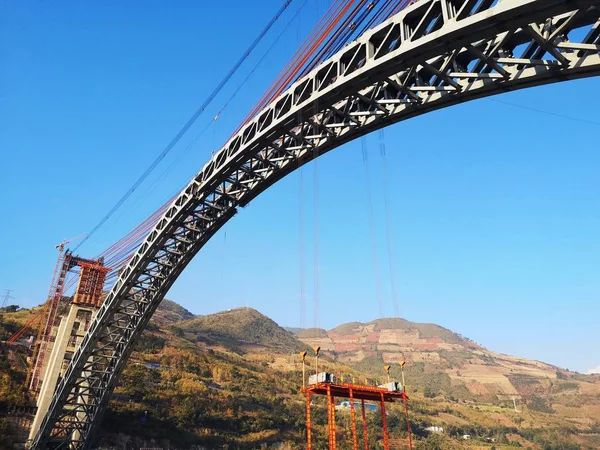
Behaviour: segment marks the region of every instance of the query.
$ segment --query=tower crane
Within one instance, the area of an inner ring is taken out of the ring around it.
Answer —
[[[35,313],[30,320],[12,335],[6,342],[10,344],[16,343],[28,329],[36,325],[36,322],[40,322],[38,326],[37,336],[38,340],[40,339],[45,321],[40,319],[47,317],[48,307],[48,303],[52,297],[52,287],[54,285],[61,259],[62,259],[65,247],[71,242],[75,241],[82,238],[87,235],[87,232],[76,237],[65,239],[54,247],[60,251],[58,257],[54,272],[50,293],[42,311]],[[39,347],[37,345],[33,360],[35,361]]]

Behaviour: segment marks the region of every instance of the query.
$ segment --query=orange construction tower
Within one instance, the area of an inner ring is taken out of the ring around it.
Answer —
[[[67,306],[63,296],[67,277],[70,270],[78,266],[80,271],[77,287],[72,301],[74,305],[96,308],[100,307],[103,301],[102,296],[106,276],[110,269],[104,266],[104,262],[102,258],[96,260],[82,258],[73,254],[68,250],[64,252],[64,242],[56,246],[59,250],[59,255],[54,273],[49,296],[44,308],[43,317],[38,329],[38,337],[34,348],[33,361],[28,374],[29,393],[33,396],[37,395],[40,391],[49,356],[52,350],[60,320],[59,309],[61,303]]]

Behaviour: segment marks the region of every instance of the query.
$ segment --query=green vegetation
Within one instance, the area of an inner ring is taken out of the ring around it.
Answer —
[[[285,351],[301,351],[307,347],[301,343],[290,333],[278,326],[275,322],[251,308],[239,308],[207,316],[203,316],[179,323],[178,327],[182,329],[187,339],[214,344],[221,344],[232,350],[241,352],[244,345],[255,345]]]
[[[32,316],[33,311],[28,309],[20,309],[18,308],[11,312],[10,313],[5,306],[4,311],[0,311],[0,341],[5,341],[23,326]],[[29,329],[25,336],[28,336],[34,333],[35,330]],[[9,307],[11,310],[14,309]]]
[[[126,433],[132,437],[171,442],[175,446],[184,447],[199,444],[214,448],[254,448],[260,443],[278,442],[284,440],[298,441],[298,437],[294,432],[302,419],[301,406],[297,401],[298,380],[290,380],[281,374],[257,364],[251,364],[234,355],[215,351],[205,353],[182,351],[167,346],[153,362],[160,368],[151,369],[138,362],[127,367],[103,425],[106,445],[116,445],[119,433]]]

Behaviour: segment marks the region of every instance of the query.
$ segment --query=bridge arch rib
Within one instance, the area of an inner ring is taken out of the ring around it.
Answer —
[[[409,118],[459,103],[516,89],[600,74],[600,0],[420,0],[347,46],[294,84],[242,128],[200,171],[174,201],[124,268],[75,354],[64,377],[59,384],[32,447],[41,449],[67,443],[73,449],[87,448],[133,345],[168,290],[193,257],[221,226],[264,190],[305,163],[366,133]]]

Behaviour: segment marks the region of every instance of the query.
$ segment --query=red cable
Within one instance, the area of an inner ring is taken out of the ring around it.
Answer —
[[[325,25],[331,15],[337,15],[342,5],[341,0],[336,0],[330,7],[321,20],[317,24],[282,70],[263,94],[257,103],[247,115],[233,134],[234,135],[250,120],[256,115],[256,113],[269,103],[281,92],[281,86],[284,82],[284,79],[288,79],[290,72],[298,71],[298,61],[303,58],[313,45],[314,41],[320,36]]]

